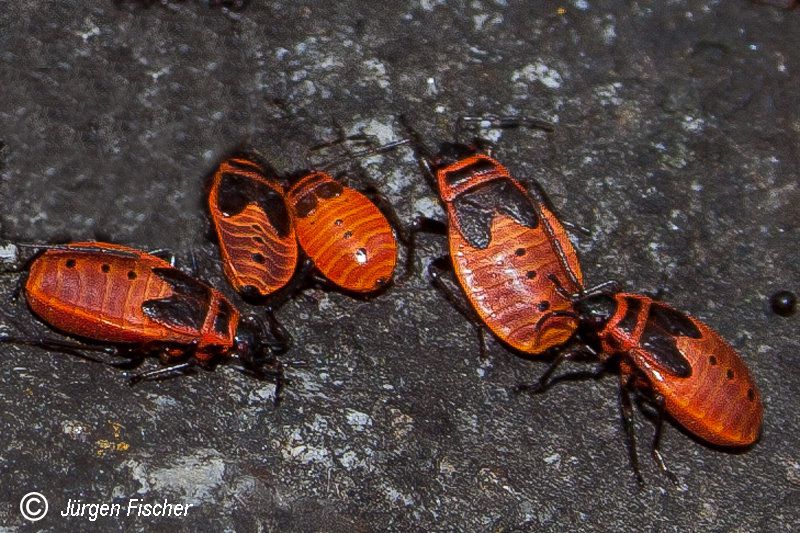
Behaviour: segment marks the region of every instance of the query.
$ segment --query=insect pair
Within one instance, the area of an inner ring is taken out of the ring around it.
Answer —
[[[317,273],[327,282],[346,293],[362,295],[375,293],[386,288],[392,280],[397,260],[397,242],[393,225],[398,226],[394,213],[377,193],[373,198],[384,206],[384,214],[366,194],[345,185],[325,171],[302,172],[289,181],[288,187],[284,187],[276,172],[261,162],[252,154],[238,154],[223,160],[213,175],[208,196],[208,207],[227,278],[244,297],[254,301],[262,301],[279,291],[288,292],[290,281],[299,286],[311,274]],[[401,140],[351,155],[348,159],[367,156],[393,149],[408,141]]]
[[[538,184],[528,191],[484,146],[447,143],[435,154],[430,153],[413,128],[407,126],[422,169],[437,192],[448,216],[446,225],[429,220],[417,225],[423,229],[447,235],[450,254],[432,262],[429,272],[433,283],[479,330],[482,351],[484,326],[509,347],[530,355],[556,354],[550,367],[534,386],[521,386],[518,390],[545,391],[556,368],[564,361],[586,352],[603,364],[618,360],[622,413],[628,439],[631,463],[637,479],[641,481],[634,439],[631,393],[640,393],[655,404],[659,414],[651,450],[656,463],[671,477],[657,448],[665,413],[690,432],[711,444],[726,447],[748,447],[758,439],[763,418],[760,395],[741,357],[719,334],[700,321],[648,296],[621,292],[615,281],[586,289],[576,253],[563,226]],[[467,117],[497,127],[521,124],[547,130],[552,128],[534,118],[520,122],[504,117]]]
[[[82,242],[72,244],[31,247],[43,251],[30,262],[24,290],[30,309],[48,324],[65,333],[90,341],[85,343],[0,336],[0,342],[33,345],[99,360],[86,353],[97,352],[120,357],[110,365],[133,369],[146,355],[157,354],[168,367],[135,375],[132,382],[176,374],[195,366],[211,369],[222,360],[231,360],[252,376],[276,380],[276,402],[283,383],[282,365],[276,356],[289,348],[289,336],[268,310],[268,324],[253,316],[243,316],[221,292],[177,269],[163,258],[135,249],[108,243]],[[392,279],[397,253],[393,230],[385,216],[366,196],[344,185],[325,172],[306,172],[287,191],[253,159],[237,155],[223,161],[213,175],[207,200],[228,280],[246,297],[261,300],[287,285],[294,273],[298,257],[298,241],[307,255],[302,272],[307,275],[315,267],[325,278],[347,292],[366,293],[384,288]],[[353,154],[348,160],[392,149],[402,141]]]

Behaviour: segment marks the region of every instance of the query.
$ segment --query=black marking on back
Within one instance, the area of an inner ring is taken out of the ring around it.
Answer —
[[[476,174],[479,174],[498,169],[497,166],[492,161],[485,159],[478,159],[471,164],[457,170],[450,171],[445,174],[445,181],[452,186],[455,186],[468,180]]]
[[[649,315],[649,320],[656,323],[663,329],[676,336],[685,336],[697,339],[702,337],[701,332],[686,314],[660,303],[654,302],[650,308]]]
[[[343,186],[334,180],[330,180],[317,186],[314,191],[315,195],[319,198],[324,198],[326,199],[336,197],[342,194],[343,190]]]
[[[277,191],[267,186],[262,183],[243,174],[225,172],[222,177],[219,186],[217,208],[227,217],[241,213],[251,203],[258,205],[268,218],[270,223],[275,229],[280,237],[287,237],[290,231],[290,222],[288,212],[282,195]]]
[[[171,287],[173,294],[166,298],[146,300],[142,305],[143,313],[149,318],[168,327],[188,328],[200,332],[208,312],[212,295],[211,290],[208,286],[176,269],[172,268],[154,268],[153,272]]]
[[[214,330],[221,335],[228,335],[233,311],[231,304],[224,299],[219,299],[219,305],[213,326]]]
[[[297,197],[294,204],[296,215],[301,218],[305,218],[316,209],[318,201],[315,195],[309,192],[305,192],[302,196]]]
[[[627,307],[624,317],[619,321],[616,327],[628,335],[632,334],[636,326],[639,314],[641,310],[641,300],[637,298],[626,297],[625,299]]]
[[[490,229],[493,218],[499,214],[505,214],[513,218],[517,223],[532,228],[536,228],[539,222],[532,201],[527,194],[517,188],[511,180],[505,179],[489,182],[467,191],[457,197],[452,201],[462,236],[474,247],[484,249],[488,246],[491,238]]]
[[[659,303],[653,303],[650,308],[648,319],[640,340],[641,345],[648,351],[660,366],[670,373],[678,377],[686,378],[690,376],[692,372],[691,365],[685,355],[677,348],[676,337],[683,336],[694,338],[698,338],[702,336],[699,330],[686,315]]]

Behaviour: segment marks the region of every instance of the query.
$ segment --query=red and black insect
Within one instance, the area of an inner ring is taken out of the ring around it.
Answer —
[[[632,465],[637,477],[641,482],[633,435],[631,391],[639,391],[655,403],[659,414],[652,450],[654,458],[664,472],[669,473],[658,450],[662,421],[665,413],[698,438],[716,446],[740,448],[754,444],[759,437],[763,414],[761,399],[754,381],[741,357],[716,331],[700,321],[648,296],[627,293],[590,290],[575,296],[575,307],[581,318],[581,336],[587,343],[586,348],[603,363],[614,357],[619,360],[622,411],[629,440]],[[543,392],[549,384],[548,380],[558,365],[577,351],[564,351],[555,359],[534,390]]]
[[[282,367],[272,353],[284,349],[284,342],[274,330],[269,330],[253,317],[245,317],[217,290],[175,268],[167,261],[139,250],[119,245],[95,242],[78,242],[49,247],[30,262],[24,289],[29,308],[45,322],[60,331],[98,344],[69,343],[44,339],[28,340],[3,337],[0,342],[30,344],[56,350],[72,352],[98,351],[126,356],[127,362],[113,366],[136,366],[148,354],[158,354],[165,363],[177,363],[169,367],[136,375],[132,380],[150,379],[181,371],[194,365],[210,369],[222,360],[230,359],[255,377],[275,379],[279,394],[282,378]]]
[[[568,341],[578,328],[579,321],[569,295],[583,290],[583,280],[578,258],[565,230],[542,191],[536,186],[529,189],[511,175],[508,169],[492,156],[491,151],[478,144],[445,143],[437,154],[429,155],[415,132],[409,128],[421,164],[427,177],[433,182],[447,213],[447,225],[426,219],[417,222],[418,230],[442,233],[448,236],[449,254],[434,261],[429,271],[435,285],[477,325],[487,327],[499,339],[514,349],[530,354],[540,354]],[[449,269],[455,273],[458,290],[450,290],[442,275]],[[490,124],[506,127],[518,124],[507,117],[491,117]],[[525,124],[550,130],[552,125],[524,118]]]
[[[226,275],[235,288],[246,297],[260,301],[290,286],[293,290],[315,271],[339,289],[349,293],[361,295],[372,294],[385,288],[392,280],[397,260],[397,239],[392,223],[368,196],[342,183],[325,171],[300,172],[285,188],[274,172],[252,155],[236,155],[222,161],[213,175],[208,197],[208,204]],[[403,140],[351,156],[360,157],[388,150],[407,142]],[[300,273],[296,272],[300,257]],[[396,218],[389,209],[389,217]]]
[[[368,197],[355,189],[345,186],[325,172],[312,172],[305,175],[288,189],[286,199],[301,248],[320,273],[336,286],[348,292],[364,294],[382,290],[392,279],[397,260],[397,242],[394,230],[388,219]]]
[[[293,218],[285,205],[285,189],[273,172],[247,154],[239,154],[226,159],[219,165],[213,175],[207,199],[211,220],[220,251],[226,277],[236,290],[251,299],[263,298],[285,287],[294,275],[298,259],[298,247]]]

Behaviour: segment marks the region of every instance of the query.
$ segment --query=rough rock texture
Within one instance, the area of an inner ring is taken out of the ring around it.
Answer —
[[[780,288],[800,291],[800,193],[797,174],[800,161],[800,14],[740,0],[611,1],[252,1],[239,13],[201,1],[5,2],[0,13],[0,237],[19,243],[101,238],[151,249],[169,248],[185,266],[195,254],[201,276],[230,293],[219,267],[202,202],[205,179],[219,158],[238,145],[252,145],[284,172],[310,166],[309,147],[361,129],[385,142],[405,135],[396,118],[402,112],[431,144],[456,138],[455,118],[489,112],[541,116],[558,123],[554,135],[524,130],[488,132],[501,159],[521,178],[539,180],[564,219],[591,229],[591,235],[575,235],[589,283],[618,278],[633,290],[666,289],[665,299],[708,322],[740,349],[763,394],[766,414],[762,441],[747,453],[733,454],[708,447],[668,424],[661,448],[680,481],[676,488],[658,470],[647,453],[653,426],[639,411],[636,426],[646,485],[640,489],[632,477],[619,419],[616,378],[563,382],[541,397],[516,396],[511,388],[539,376],[547,364],[513,355],[492,340],[489,361],[481,364],[473,329],[419,274],[372,301],[312,289],[278,312],[297,342],[286,358],[292,383],[279,410],[272,407],[272,387],[229,368],[130,388],[118,371],[62,354],[15,346],[0,348],[0,525],[28,530],[18,508],[21,495],[36,489],[48,496],[51,513],[35,525],[51,531],[89,528],[88,518],[61,518],[68,499],[125,505],[129,498],[194,504],[185,518],[99,518],[103,529],[347,531],[414,530],[626,530],[800,531],[798,316],[783,318],[769,313],[768,296]],[[441,210],[407,149],[347,166],[357,184],[371,178],[406,220],[419,212],[441,217]],[[32,336],[47,332],[12,295],[19,277],[0,278],[0,332]],[[424,237],[418,258],[419,271],[445,248],[437,237]]]

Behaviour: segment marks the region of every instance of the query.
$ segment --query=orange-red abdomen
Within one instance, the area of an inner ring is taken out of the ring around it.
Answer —
[[[322,275],[344,290],[359,293],[368,293],[381,289],[391,280],[397,260],[397,243],[391,226],[381,211],[363,194],[338,182],[327,173],[315,172],[305,176],[290,188],[286,196],[288,207],[300,245]]]
[[[214,173],[208,197],[208,207],[219,245],[227,278],[238,291],[249,297],[264,297],[284,287],[289,281],[294,273],[298,257],[298,250],[293,221],[287,211],[284,201],[284,189],[278,181],[267,177],[262,166],[246,156],[234,156],[223,161]]]
[[[195,358],[204,360],[231,349],[240,314],[218,291],[182,273],[160,258],[132,248],[105,243],[79,242],[52,248],[39,255],[31,264],[25,287],[26,298],[32,311],[50,325],[66,333],[102,342],[131,344],[153,349],[162,346],[196,346]]]
[[[621,293],[614,296],[616,310],[598,336],[604,351],[609,354],[622,353],[633,367],[645,377],[648,386],[664,398],[665,410],[685,428],[710,443],[722,446],[749,446],[758,439],[762,423],[763,409],[759,392],[746,366],[736,351],[715,331],[704,323],[673,308],[643,295]]]
[[[485,154],[474,153],[436,167],[436,176],[441,197],[447,210],[450,253],[457,278],[468,300],[486,326],[499,338],[512,347],[526,353],[537,354],[564,343],[574,334],[579,322],[568,295],[581,291],[583,279],[577,256],[562,225],[543,200],[530,194],[499,162]]]

